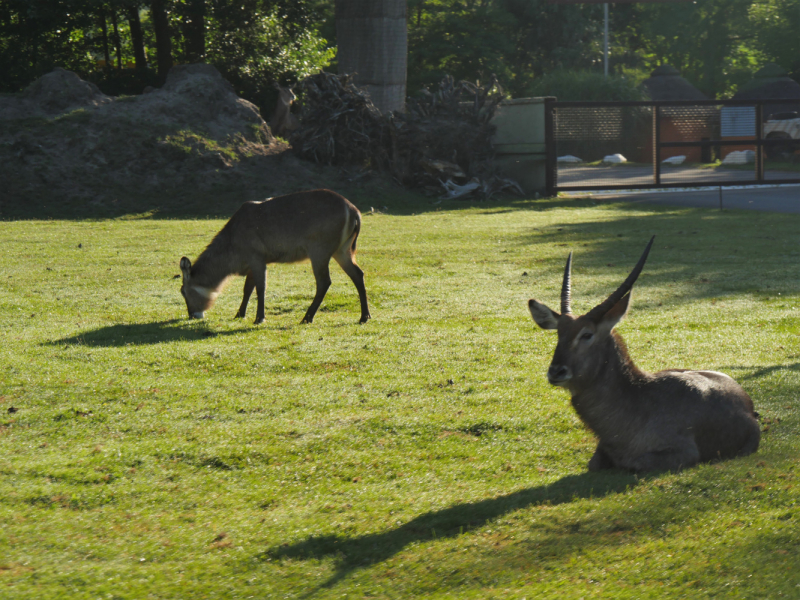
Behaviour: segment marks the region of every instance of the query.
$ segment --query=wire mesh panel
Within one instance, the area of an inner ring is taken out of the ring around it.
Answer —
[[[663,185],[680,185],[690,187],[704,185],[752,184],[758,181],[758,173],[756,168],[757,122],[757,107],[753,105],[724,106],[703,104],[697,105],[671,106],[658,107],[659,117],[657,121],[659,145],[657,152],[660,174],[659,183]]]
[[[554,118],[554,141],[556,156],[556,181],[559,188],[565,189],[575,186],[614,186],[652,183],[653,175],[650,157],[652,153],[650,135],[653,108],[645,106],[606,106],[565,106],[556,108]]]
[[[771,183],[777,181],[800,178],[800,100],[777,100],[764,103],[763,109],[763,125],[762,132],[763,144],[764,180]]]
[[[553,190],[650,188],[657,187],[692,187],[773,183],[800,183],[800,100],[769,99],[749,101],[707,101],[591,103],[555,102],[550,103],[550,136],[548,150]]]

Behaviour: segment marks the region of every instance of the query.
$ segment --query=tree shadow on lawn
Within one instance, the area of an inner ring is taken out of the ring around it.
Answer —
[[[800,277],[787,277],[783,262],[800,242],[796,227],[800,222],[785,214],[699,209],[628,205],[622,204],[614,219],[560,222],[534,227],[514,240],[517,245],[531,248],[531,261],[539,279],[560,283],[567,255],[573,250],[573,285],[580,304],[592,305],[608,295],[631,271],[651,236],[656,235],[655,242],[637,286],[682,287],[680,293],[668,293],[669,301],[713,297],[721,298],[734,294],[750,293],[775,302],[778,291],[784,295],[800,293]],[[550,255],[553,247],[563,246],[563,256],[541,261],[537,248],[544,247]],[[598,281],[598,276],[612,281],[608,284]]]
[[[461,504],[437,511],[425,513],[398,527],[381,533],[369,534],[354,538],[335,535],[313,536],[297,543],[270,548],[256,557],[261,560],[290,559],[308,560],[336,557],[336,572],[326,581],[302,596],[309,597],[319,590],[332,587],[354,570],[385,561],[401,551],[410,544],[444,538],[454,538],[471,529],[480,528],[506,514],[533,506],[547,505],[552,506],[571,502],[577,499],[598,498],[625,491],[637,485],[644,478],[622,471],[609,471],[602,473],[587,473],[566,476],[553,483],[526,489],[489,499]]]
[[[745,380],[759,379],[780,371],[793,371],[800,372],[800,362],[786,365],[779,365],[756,367],[746,367],[730,365],[725,368],[735,371],[739,371],[744,373],[738,378]]]
[[[256,201],[276,196],[320,188],[331,189],[350,199],[366,217],[373,211],[396,216],[418,215],[433,212],[466,209],[482,209],[492,212],[511,212],[527,209],[542,210],[570,206],[580,207],[593,206],[597,203],[587,198],[551,198],[544,200],[506,196],[484,200],[476,198],[451,200],[425,196],[418,191],[405,189],[391,182],[378,179],[372,184],[364,185],[342,184],[339,175],[332,178],[321,174],[309,181],[285,182],[276,186],[273,182],[265,181],[258,185],[230,182],[212,189],[191,189],[186,186],[162,189],[157,193],[146,193],[118,188],[105,191],[114,201],[88,202],[83,198],[54,200],[51,193],[36,194],[10,202],[0,199],[0,221],[114,219],[130,217],[149,219],[228,219],[245,201]]]
[[[219,336],[236,335],[253,331],[254,327],[242,327],[231,330],[219,331],[211,331],[203,323],[188,322],[183,319],[172,319],[172,320],[150,323],[128,324],[120,324],[108,326],[82,332],[76,335],[48,342],[44,345],[73,345],[99,347],[116,347],[160,344],[181,341],[197,341]]]

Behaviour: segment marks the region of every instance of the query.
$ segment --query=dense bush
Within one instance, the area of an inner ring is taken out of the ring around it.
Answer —
[[[553,96],[562,101],[634,101],[646,99],[643,93],[636,85],[633,79],[628,77],[613,75],[606,77],[600,73],[584,71],[573,71],[559,70],[538,78],[527,88],[525,96],[538,97]]]

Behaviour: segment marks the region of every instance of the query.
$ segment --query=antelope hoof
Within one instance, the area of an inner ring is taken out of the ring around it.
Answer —
[[[256,325],[262,324],[265,320],[265,318],[263,317],[257,317],[254,322],[255,326]]]
[[[365,314],[367,315],[362,315],[359,322],[361,324],[365,324],[367,321],[371,319],[371,315],[369,314]]]
[[[240,312],[237,312],[234,318],[236,319],[240,319],[245,317],[245,314]]]
[[[304,317],[301,322],[301,324],[312,324],[313,322],[313,317]]]

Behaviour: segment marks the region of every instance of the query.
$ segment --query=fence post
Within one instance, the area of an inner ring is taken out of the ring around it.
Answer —
[[[756,176],[757,181],[762,182],[764,179],[764,152],[762,136],[763,132],[763,103],[759,101],[756,105],[756,154],[755,158]]]
[[[658,105],[653,105],[653,149],[652,153],[653,159],[653,167],[654,183],[656,186],[660,185],[661,173],[660,150],[660,113]]]
[[[545,97],[544,101],[545,117],[545,169],[546,193],[548,197],[556,195],[557,173],[557,156],[556,158],[557,149],[555,144],[554,127],[554,104],[557,98],[553,97]]]

